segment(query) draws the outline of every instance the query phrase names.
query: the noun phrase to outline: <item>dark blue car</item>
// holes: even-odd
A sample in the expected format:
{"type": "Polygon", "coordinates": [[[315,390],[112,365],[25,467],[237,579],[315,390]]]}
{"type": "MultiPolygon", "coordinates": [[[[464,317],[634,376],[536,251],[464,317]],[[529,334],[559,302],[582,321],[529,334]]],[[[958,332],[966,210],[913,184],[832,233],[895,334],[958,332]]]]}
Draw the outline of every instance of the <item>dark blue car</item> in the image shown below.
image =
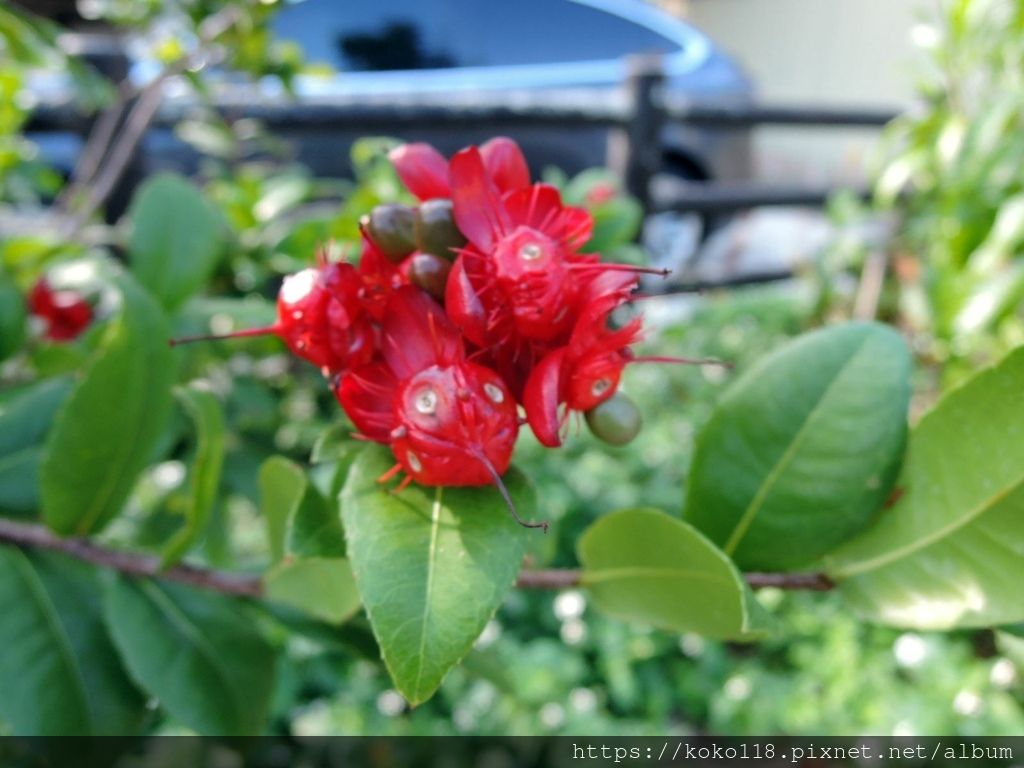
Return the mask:
{"type": "MultiPolygon", "coordinates": [[[[355,102],[414,104],[418,102],[527,104],[538,95],[558,103],[589,103],[626,98],[627,57],[634,54],[660,54],[666,75],[666,98],[717,104],[736,104],[751,100],[752,86],[744,74],[702,32],[640,0],[285,0],[274,24],[278,35],[300,43],[308,61],[329,64],[333,75],[301,75],[294,84],[300,103],[337,105],[355,102]]],[[[535,169],[553,164],[570,173],[608,161],[608,130],[537,127],[517,129],[469,122],[455,129],[382,124],[369,132],[431,142],[446,154],[499,133],[516,138],[535,169]]],[[[670,126],[663,137],[665,172],[683,179],[726,179],[746,177],[749,171],[748,135],[742,131],[709,131],[670,126]]],[[[357,133],[294,124],[281,131],[293,143],[299,159],[323,176],[344,175],[348,169],[348,147],[357,133]]],[[[145,160],[152,169],[169,168],[187,171],[194,168],[195,156],[167,131],[152,131],[146,142],[145,160]]],[[[246,85],[225,76],[219,96],[243,112],[247,105],[282,103],[287,98],[273,82],[246,85]]],[[[195,98],[183,82],[166,88],[168,108],[176,114],[186,110],[195,98]]],[[[133,64],[131,77],[142,82],[155,74],[157,65],[142,58],[133,64]]],[[[51,155],[66,162],[74,152],[51,143],[51,155]]]]}

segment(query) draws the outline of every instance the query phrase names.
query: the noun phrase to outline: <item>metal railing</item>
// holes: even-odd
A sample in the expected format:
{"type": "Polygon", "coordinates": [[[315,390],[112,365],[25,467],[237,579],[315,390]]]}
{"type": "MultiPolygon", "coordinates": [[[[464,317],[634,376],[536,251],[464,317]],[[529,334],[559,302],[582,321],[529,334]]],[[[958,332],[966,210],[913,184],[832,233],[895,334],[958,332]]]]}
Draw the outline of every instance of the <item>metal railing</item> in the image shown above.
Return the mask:
{"type": "MultiPolygon", "coordinates": [[[[841,127],[882,127],[899,113],[894,110],[808,108],[751,104],[720,106],[697,103],[668,102],[662,98],[664,74],[657,57],[633,57],[628,61],[630,73],[626,91],[610,99],[597,101],[581,92],[576,100],[572,93],[516,92],[511,95],[425,95],[396,104],[386,98],[336,97],[313,100],[270,99],[253,87],[242,87],[218,95],[212,106],[227,118],[257,118],[272,130],[294,128],[385,132],[390,128],[419,129],[484,125],[500,130],[516,127],[605,127],[618,132],[624,151],[608,157],[630,193],[639,199],[648,212],[691,211],[702,213],[726,213],[761,206],[821,206],[836,191],[835,187],[781,187],[750,182],[692,182],[666,195],[653,196],[651,181],[663,165],[662,128],[668,123],[725,130],[746,130],[762,126],[841,127]]],[[[70,105],[50,105],[37,108],[29,129],[82,131],[88,119],[70,105]]],[[[189,98],[169,98],[160,106],[153,124],[168,128],[187,116],[197,105],[189,98]]],[[[863,196],[867,190],[851,190],[863,196]]]]}

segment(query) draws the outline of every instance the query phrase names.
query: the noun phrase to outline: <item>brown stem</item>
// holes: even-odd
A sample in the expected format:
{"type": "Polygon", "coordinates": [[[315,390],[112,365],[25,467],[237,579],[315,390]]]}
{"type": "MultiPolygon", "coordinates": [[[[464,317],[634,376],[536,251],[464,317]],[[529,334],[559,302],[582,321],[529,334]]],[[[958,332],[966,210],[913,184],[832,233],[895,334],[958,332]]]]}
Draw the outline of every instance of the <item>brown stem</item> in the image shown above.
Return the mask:
{"type": "Polygon", "coordinates": [[[162,569],[160,559],[153,556],[117,550],[98,545],[81,538],[60,538],[44,526],[0,519],[0,541],[24,547],[48,549],[129,575],[139,577],[156,577],[230,595],[246,597],[261,597],[263,593],[262,583],[258,576],[209,569],[186,565],[178,565],[162,569]]]}
{"type": "MultiPolygon", "coordinates": [[[[124,173],[138,145],[156,114],[162,100],[163,85],[170,78],[181,73],[208,55],[208,48],[217,37],[239,21],[242,13],[237,6],[228,6],[202,23],[199,30],[198,48],[196,52],[169,65],[139,91],[137,100],[115,136],[114,129],[119,123],[128,103],[120,104],[120,87],[116,115],[108,116],[94,127],[94,131],[102,131],[106,139],[104,144],[97,142],[90,150],[89,166],[95,170],[91,176],[77,180],[78,188],[87,188],[87,194],[65,228],[65,236],[73,237],[89,218],[107,199],[124,173]]],[[[75,190],[64,195],[64,202],[68,207],[76,205],[75,190]]],[[[93,142],[91,135],[86,146],[93,142]]]]}
{"type": "MultiPolygon", "coordinates": [[[[834,582],[824,573],[767,573],[753,572],[744,574],[744,578],[753,590],[771,587],[788,590],[829,591],[835,588],[834,582]]],[[[582,571],[570,569],[550,569],[548,570],[526,570],[520,573],[516,586],[523,589],[533,589],[556,590],[583,586],[582,571]]]]}
{"type": "Polygon", "coordinates": [[[130,111],[108,154],[105,155],[102,170],[89,181],[84,202],[72,221],[71,234],[78,230],[82,225],[108,198],[125,172],[138,145],[149,126],[158,109],[162,99],[162,87],[167,75],[166,71],[145,88],[130,111]]]}
{"type": "Polygon", "coordinates": [[[818,572],[802,573],[769,573],[751,572],[743,575],[751,588],[756,590],[771,587],[787,590],[828,591],[835,589],[836,585],[826,574],[818,572]]]}
{"type": "Polygon", "coordinates": [[[55,207],[62,212],[67,212],[74,201],[98,171],[114,140],[116,130],[128,108],[129,102],[138,90],[125,80],[118,86],[115,101],[103,110],[92,127],[73,171],[69,182],[59,194],[55,202],[55,207]]]}
{"type": "Polygon", "coordinates": [[[515,586],[522,589],[559,590],[580,586],[581,571],[573,569],[549,569],[547,570],[525,570],[520,573],[515,586]]]}
{"type": "MultiPolygon", "coordinates": [[[[0,542],[18,546],[51,550],[135,577],[153,577],[182,583],[193,587],[235,596],[259,598],[264,596],[263,584],[258,576],[186,565],[178,565],[163,569],[159,557],[108,548],[81,538],[61,538],[42,525],[12,521],[0,518],[0,542]]],[[[744,578],[752,589],[771,587],[789,590],[829,591],[836,586],[824,573],[747,573],[744,578]]],[[[515,586],[522,589],[558,590],[583,586],[582,571],[575,569],[548,569],[544,570],[524,570],[520,574],[515,586]]]]}
{"type": "Polygon", "coordinates": [[[861,321],[870,321],[876,318],[884,286],[886,274],[888,267],[888,254],[883,250],[879,250],[868,255],[863,266],[853,308],[853,319],[861,321]]]}

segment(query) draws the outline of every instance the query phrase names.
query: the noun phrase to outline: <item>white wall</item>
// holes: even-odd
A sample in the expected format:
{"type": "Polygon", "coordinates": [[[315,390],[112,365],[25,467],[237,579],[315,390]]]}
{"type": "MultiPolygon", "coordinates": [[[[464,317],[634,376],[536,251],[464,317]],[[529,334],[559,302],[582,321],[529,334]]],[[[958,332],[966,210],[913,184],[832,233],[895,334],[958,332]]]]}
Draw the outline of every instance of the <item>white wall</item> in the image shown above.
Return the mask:
{"type": "MultiPolygon", "coordinates": [[[[683,16],[708,34],[742,63],[756,81],[763,102],[814,105],[901,107],[912,101],[916,53],[910,42],[910,31],[922,7],[932,8],[926,0],[662,0],[658,4],[683,16]]],[[[878,132],[867,130],[819,130],[766,128],[757,130],[755,145],[760,175],[771,180],[855,181],[863,176],[864,164],[878,132]]]]}

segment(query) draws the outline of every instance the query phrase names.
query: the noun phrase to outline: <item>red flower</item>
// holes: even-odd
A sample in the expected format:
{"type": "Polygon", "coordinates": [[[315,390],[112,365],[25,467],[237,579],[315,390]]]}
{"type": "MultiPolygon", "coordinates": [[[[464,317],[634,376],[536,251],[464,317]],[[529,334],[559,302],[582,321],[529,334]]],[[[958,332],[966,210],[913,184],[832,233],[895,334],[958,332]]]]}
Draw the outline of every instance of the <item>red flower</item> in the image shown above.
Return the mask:
{"type": "Polygon", "coordinates": [[[548,342],[566,334],[574,323],[579,291],[588,278],[584,265],[596,265],[597,257],[575,252],[590,236],[593,218],[583,209],[563,206],[557,189],[542,183],[502,194],[489,177],[480,152],[473,147],[456,154],[449,166],[456,223],[471,243],[455,261],[445,303],[454,322],[462,327],[470,341],[483,347],[517,342],[516,335],[527,341],[548,342]]]}
{"type": "Polygon", "coordinates": [[[600,293],[586,304],[567,344],[550,352],[532,370],[524,388],[523,403],[531,429],[542,444],[551,448],[562,445],[560,432],[571,411],[585,412],[611,397],[616,391],[625,365],[635,358],[629,348],[638,341],[642,330],[642,318],[635,318],[621,328],[614,330],[607,326],[608,315],[621,301],[622,295],[632,289],[636,279],[624,280],[623,273],[608,273],[599,277],[593,290],[600,293]]]}
{"type": "Polygon", "coordinates": [[[246,329],[223,335],[204,335],[172,340],[171,345],[193,341],[273,335],[280,337],[294,354],[323,370],[325,374],[334,373],[371,361],[376,354],[377,332],[364,300],[364,281],[352,264],[328,262],[321,255],[319,267],[305,269],[284,279],[277,300],[278,319],[270,326],[246,329]]]}
{"type": "Polygon", "coordinates": [[[307,269],[286,278],[279,293],[276,332],[294,353],[327,372],[337,372],[372,359],[375,353],[376,340],[374,327],[361,302],[363,282],[353,265],[345,263],[325,263],[318,268],[307,269]]]}
{"type": "Polygon", "coordinates": [[[359,261],[358,272],[362,282],[361,302],[366,311],[378,322],[383,319],[385,308],[390,298],[399,287],[409,282],[400,268],[392,263],[365,232],[362,237],[362,254],[359,261]]]}
{"type": "Polygon", "coordinates": [[[501,377],[489,368],[467,361],[461,336],[437,303],[412,286],[399,288],[388,303],[381,334],[382,361],[358,367],[340,377],[335,390],[340,403],[360,432],[368,439],[390,445],[400,468],[412,479],[424,485],[475,486],[497,483],[499,476],[507,470],[518,431],[516,403],[501,377]]]}
{"type": "Polygon", "coordinates": [[[46,321],[45,338],[54,341],[68,341],[76,338],[83,333],[93,319],[93,311],[91,305],[82,298],[77,292],[68,290],[54,291],[45,278],[40,278],[34,286],[28,296],[28,306],[30,312],[46,321]]]}
{"type": "MultiPolygon", "coordinates": [[[[424,143],[409,143],[396,148],[390,152],[389,156],[401,180],[408,190],[421,201],[436,198],[451,198],[449,182],[448,162],[434,147],[424,143]]],[[[520,149],[512,140],[505,137],[496,137],[484,143],[479,149],[488,175],[499,190],[503,192],[525,187],[530,184],[528,167],[520,149]]]]}

